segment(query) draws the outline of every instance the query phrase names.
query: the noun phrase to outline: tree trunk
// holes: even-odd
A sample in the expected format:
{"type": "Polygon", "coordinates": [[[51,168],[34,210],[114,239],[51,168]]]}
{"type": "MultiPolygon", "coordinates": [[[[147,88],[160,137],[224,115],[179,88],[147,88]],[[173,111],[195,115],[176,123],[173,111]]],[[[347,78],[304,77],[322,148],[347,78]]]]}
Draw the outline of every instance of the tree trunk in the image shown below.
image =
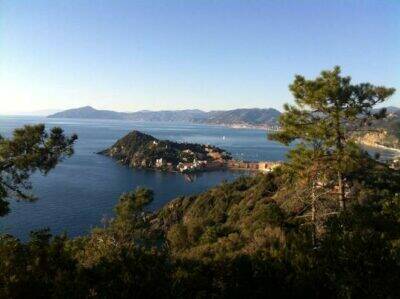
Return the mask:
{"type": "Polygon", "coordinates": [[[344,192],[343,179],[341,171],[338,171],[338,184],[339,202],[340,208],[341,210],[345,210],[346,206],[345,205],[345,197],[344,192]]]}
{"type": "Polygon", "coordinates": [[[315,186],[315,182],[313,181],[312,185],[311,204],[311,212],[312,230],[312,242],[314,248],[316,245],[316,205],[315,186]]]}
{"type": "Polygon", "coordinates": [[[342,169],[343,149],[343,138],[340,121],[340,110],[339,102],[337,102],[338,104],[336,105],[337,109],[336,120],[336,136],[337,158],[336,156],[337,164],[337,172],[338,186],[339,200],[339,204],[341,211],[345,210],[345,197],[343,179],[342,169]]]}

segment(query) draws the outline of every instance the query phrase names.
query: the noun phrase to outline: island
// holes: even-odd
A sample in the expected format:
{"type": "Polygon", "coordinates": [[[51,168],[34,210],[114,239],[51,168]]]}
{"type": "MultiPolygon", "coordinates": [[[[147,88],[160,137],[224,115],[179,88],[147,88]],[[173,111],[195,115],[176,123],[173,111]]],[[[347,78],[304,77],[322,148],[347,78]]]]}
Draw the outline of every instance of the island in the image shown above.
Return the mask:
{"type": "Polygon", "coordinates": [[[147,169],[151,169],[172,172],[179,172],[183,173],[225,169],[259,171],[270,171],[274,168],[280,165],[280,162],[256,161],[242,161],[234,160],[229,152],[212,145],[208,145],[192,143],[182,143],[166,140],[160,140],[150,135],[134,130],[129,133],[110,147],[98,153],[113,158],[123,165],[127,165],[133,168],[147,169]]]}

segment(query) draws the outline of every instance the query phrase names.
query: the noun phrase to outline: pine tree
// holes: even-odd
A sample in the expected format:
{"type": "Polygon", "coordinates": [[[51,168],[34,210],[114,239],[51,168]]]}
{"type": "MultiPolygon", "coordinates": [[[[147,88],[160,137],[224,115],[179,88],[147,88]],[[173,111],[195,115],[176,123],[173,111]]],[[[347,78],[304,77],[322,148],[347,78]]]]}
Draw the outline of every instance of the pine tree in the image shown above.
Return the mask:
{"type": "Polygon", "coordinates": [[[43,124],[38,125],[26,126],[15,130],[11,139],[7,139],[0,136],[0,216],[3,216],[9,212],[9,204],[8,199],[13,197],[18,199],[29,200],[35,200],[34,196],[26,192],[31,188],[30,177],[35,171],[39,171],[45,174],[55,167],[63,158],[73,155],[73,144],[77,138],[76,134],[66,138],[62,129],[57,127],[53,128],[48,134],[43,124]]]}
{"type": "Polygon", "coordinates": [[[289,87],[295,99],[295,105],[284,104],[284,111],[279,120],[281,131],[269,135],[269,139],[279,141],[287,145],[298,138],[302,144],[311,148],[313,144],[318,144],[323,152],[321,158],[325,160],[327,172],[334,170],[339,204],[342,210],[345,209],[346,200],[345,195],[345,171],[356,162],[354,153],[357,148],[354,143],[354,133],[361,131],[369,131],[372,120],[382,118],[386,116],[385,108],[375,113],[374,106],[388,99],[395,91],[395,89],[372,85],[368,83],[352,84],[350,77],[342,77],[340,67],[336,66],[333,70],[321,72],[320,76],[313,80],[309,80],[297,74],[294,81],[289,87]]]}

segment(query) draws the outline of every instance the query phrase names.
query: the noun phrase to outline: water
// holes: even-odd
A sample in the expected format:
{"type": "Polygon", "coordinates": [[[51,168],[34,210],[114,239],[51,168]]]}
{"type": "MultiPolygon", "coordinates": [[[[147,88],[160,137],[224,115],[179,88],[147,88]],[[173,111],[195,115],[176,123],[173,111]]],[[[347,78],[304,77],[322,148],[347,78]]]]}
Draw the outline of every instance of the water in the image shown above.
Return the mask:
{"type": "Polygon", "coordinates": [[[47,128],[60,125],[68,134],[77,133],[80,139],[76,143],[74,156],[60,164],[46,176],[35,174],[32,179],[34,187],[33,192],[40,199],[33,203],[11,201],[11,213],[0,219],[0,231],[10,233],[25,240],[30,230],[48,227],[56,234],[66,231],[70,236],[82,235],[90,231],[92,227],[101,225],[102,217],[110,216],[120,194],[134,189],[138,186],[148,187],[155,192],[155,199],[148,209],[156,210],[172,199],[182,195],[199,193],[226,180],[230,181],[241,175],[247,174],[242,172],[217,171],[198,174],[193,182],[189,182],[183,175],[175,173],[164,173],[148,170],[135,170],[118,164],[113,160],[95,153],[111,145],[117,140],[133,129],[139,130],[161,139],[210,144],[226,149],[236,158],[247,160],[284,160],[287,148],[274,142],[268,141],[265,131],[250,129],[233,129],[224,127],[181,123],[154,123],[108,120],[88,120],[50,119],[35,117],[2,117],[0,119],[0,134],[6,137],[10,137],[14,129],[27,124],[45,123],[47,128]]]}

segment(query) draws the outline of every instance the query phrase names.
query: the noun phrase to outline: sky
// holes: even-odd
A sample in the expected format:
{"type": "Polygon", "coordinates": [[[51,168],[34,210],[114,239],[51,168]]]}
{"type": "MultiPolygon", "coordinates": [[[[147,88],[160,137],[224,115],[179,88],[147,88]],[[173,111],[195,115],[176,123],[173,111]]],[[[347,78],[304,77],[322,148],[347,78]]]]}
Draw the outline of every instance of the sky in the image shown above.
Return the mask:
{"type": "Polygon", "coordinates": [[[0,0],[0,114],[34,111],[45,109],[64,109],[90,105],[96,108],[123,111],[181,109],[200,109],[207,110],[261,107],[281,108],[283,103],[293,100],[288,88],[296,73],[311,78],[317,76],[321,70],[340,65],[344,75],[350,75],[354,82],[365,82],[397,88],[397,93],[386,104],[400,106],[400,0],[331,1],[295,0],[291,1],[217,0],[114,1],[40,0],[30,1],[0,0]]]}

